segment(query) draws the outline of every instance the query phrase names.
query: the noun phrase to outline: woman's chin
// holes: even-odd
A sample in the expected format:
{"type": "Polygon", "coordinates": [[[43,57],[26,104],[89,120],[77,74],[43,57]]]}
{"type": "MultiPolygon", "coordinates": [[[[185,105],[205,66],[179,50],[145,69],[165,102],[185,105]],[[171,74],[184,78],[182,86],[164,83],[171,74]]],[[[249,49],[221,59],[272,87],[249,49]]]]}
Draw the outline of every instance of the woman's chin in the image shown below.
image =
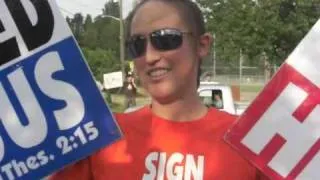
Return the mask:
{"type": "Polygon", "coordinates": [[[178,82],[172,81],[164,81],[164,82],[153,84],[149,84],[146,88],[148,89],[146,89],[154,100],[155,100],[162,103],[169,103],[179,98],[183,92],[184,91],[183,89],[179,90],[179,86],[178,82]]]}
{"type": "Polygon", "coordinates": [[[156,90],[151,90],[149,91],[151,96],[153,97],[153,100],[155,100],[160,103],[162,104],[166,104],[171,102],[174,101],[176,95],[174,94],[172,90],[166,89],[168,90],[154,89],[156,90]]]}

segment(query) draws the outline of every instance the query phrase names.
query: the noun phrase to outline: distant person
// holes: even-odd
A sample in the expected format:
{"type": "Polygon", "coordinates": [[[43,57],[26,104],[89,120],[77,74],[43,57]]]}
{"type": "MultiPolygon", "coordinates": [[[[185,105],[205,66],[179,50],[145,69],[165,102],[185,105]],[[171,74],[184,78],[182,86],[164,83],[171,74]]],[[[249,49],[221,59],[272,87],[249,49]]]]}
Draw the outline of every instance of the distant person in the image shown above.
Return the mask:
{"type": "Polygon", "coordinates": [[[205,82],[210,82],[211,78],[210,75],[206,75],[204,79],[205,82]]]}
{"type": "Polygon", "coordinates": [[[223,102],[220,94],[214,94],[214,107],[219,108],[217,109],[222,109],[223,107],[223,102]]]}
{"type": "Polygon", "coordinates": [[[123,86],[124,88],[124,93],[126,97],[125,98],[125,107],[127,108],[131,107],[136,106],[136,105],[137,87],[135,83],[135,80],[133,74],[130,72],[129,71],[123,86]]]}

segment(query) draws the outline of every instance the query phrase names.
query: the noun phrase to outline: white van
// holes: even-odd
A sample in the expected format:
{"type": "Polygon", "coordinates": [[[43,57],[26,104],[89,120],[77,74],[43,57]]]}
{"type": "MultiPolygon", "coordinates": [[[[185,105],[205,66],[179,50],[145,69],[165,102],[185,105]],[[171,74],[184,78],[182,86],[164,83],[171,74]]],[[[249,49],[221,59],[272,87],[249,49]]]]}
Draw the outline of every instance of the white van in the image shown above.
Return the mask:
{"type": "Polygon", "coordinates": [[[231,87],[228,85],[221,84],[217,82],[201,82],[199,87],[198,89],[198,93],[204,104],[208,105],[206,106],[211,106],[223,111],[227,112],[231,114],[240,115],[246,109],[248,104],[242,103],[235,103],[232,92],[231,87]]]}

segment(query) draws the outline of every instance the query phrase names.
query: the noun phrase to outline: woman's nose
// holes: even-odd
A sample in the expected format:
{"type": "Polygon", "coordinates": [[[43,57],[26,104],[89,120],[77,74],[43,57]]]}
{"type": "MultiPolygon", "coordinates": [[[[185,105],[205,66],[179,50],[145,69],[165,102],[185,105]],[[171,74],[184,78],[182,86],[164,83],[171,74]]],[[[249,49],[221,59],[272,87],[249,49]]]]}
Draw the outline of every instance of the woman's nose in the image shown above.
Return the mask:
{"type": "Polygon", "coordinates": [[[156,50],[153,46],[150,41],[148,41],[146,47],[145,55],[145,59],[147,63],[152,64],[160,59],[160,53],[157,49],[156,50]]]}

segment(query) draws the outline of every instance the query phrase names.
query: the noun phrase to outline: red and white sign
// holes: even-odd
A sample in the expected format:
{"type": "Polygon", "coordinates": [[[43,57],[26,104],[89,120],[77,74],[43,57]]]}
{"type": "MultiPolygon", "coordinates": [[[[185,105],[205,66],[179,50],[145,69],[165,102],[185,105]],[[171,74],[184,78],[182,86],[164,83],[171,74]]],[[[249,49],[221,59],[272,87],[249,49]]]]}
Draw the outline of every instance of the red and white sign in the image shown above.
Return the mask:
{"type": "Polygon", "coordinates": [[[261,170],[272,179],[288,179],[315,180],[320,179],[320,19],[288,58],[277,73],[243,114],[232,129],[226,135],[225,140],[233,146],[252,162],[261,170]]]}

